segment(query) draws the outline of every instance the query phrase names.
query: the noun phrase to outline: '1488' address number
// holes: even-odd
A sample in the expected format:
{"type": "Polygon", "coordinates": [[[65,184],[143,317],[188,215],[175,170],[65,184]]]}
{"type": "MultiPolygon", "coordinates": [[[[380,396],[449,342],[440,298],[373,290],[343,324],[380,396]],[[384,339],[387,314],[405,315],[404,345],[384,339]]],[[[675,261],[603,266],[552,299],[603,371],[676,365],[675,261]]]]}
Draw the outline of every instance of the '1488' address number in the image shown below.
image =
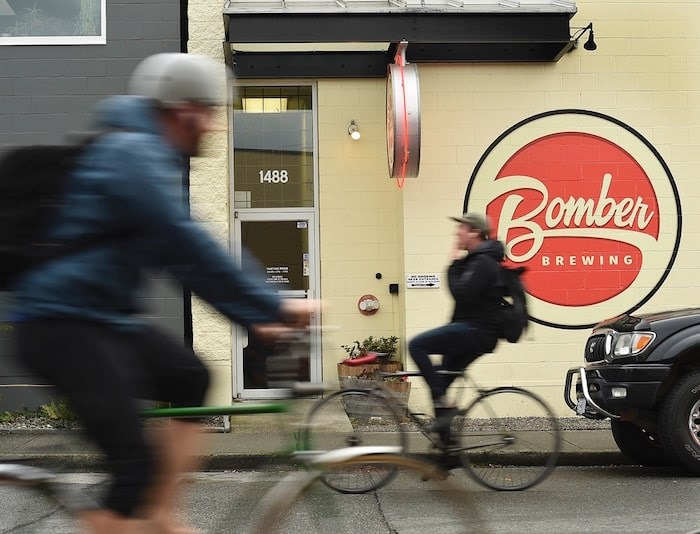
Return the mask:
{"type": "Polygon", "coordinates": [[[270,183],[275,184],[282,183],[286,183],[289,181],[288,170],[259,170],[260,183],[270,183]]]}

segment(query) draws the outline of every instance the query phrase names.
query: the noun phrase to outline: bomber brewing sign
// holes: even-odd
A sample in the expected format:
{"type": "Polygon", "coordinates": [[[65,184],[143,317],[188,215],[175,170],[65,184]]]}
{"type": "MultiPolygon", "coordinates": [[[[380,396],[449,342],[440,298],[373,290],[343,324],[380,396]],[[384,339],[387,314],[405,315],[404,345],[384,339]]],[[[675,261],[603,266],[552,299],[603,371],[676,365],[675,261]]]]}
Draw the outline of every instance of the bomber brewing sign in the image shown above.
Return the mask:
{"type": "Polygon", "coordinates": [[[527,267],[526,283],[531,302],[530,311],[533,320],[542,324],[564,328],[587,328],[604,318],[634,310],[651,298],[669,274],[677,252],[681,234],[681,212],[679,196],[670,170],[652,145],[631,127],[611,117],[584,110],[561,110],[533,116],[510,128],[489,147],[478,163],[470,179],[465,200],[465,211],[484,211],[493,222],[497,238],[505,244],[508,263],[527,267]]]}

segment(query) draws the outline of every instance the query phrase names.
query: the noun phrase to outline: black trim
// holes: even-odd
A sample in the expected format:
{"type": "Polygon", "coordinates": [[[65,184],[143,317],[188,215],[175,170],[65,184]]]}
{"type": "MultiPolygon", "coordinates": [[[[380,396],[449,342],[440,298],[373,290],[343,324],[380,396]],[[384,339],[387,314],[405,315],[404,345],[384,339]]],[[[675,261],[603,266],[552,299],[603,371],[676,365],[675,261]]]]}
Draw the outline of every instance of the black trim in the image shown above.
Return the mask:
{"type": "Polygon", "coordinates": [[[239,78],[309,77],[385,77],[387,63],[393,62],[397,42],[407,40],[406,60],[410,62],[556,62],[575,45],[570,36],[569,20],[574,13],[476,13],[454,12],[411,13],[397,12],[359,13],[330,12],[326,13],[246,13],[228,12],[224,16],[225,48],[229,48],[230,64],[239,78]],[[349,49],[337,52],[298,52],[281,49],[275,52],[259,52],[243,51],[245,44],[340,43],[349,49]],[[387,50],[373,51],[351,50],[350,43],[388,43],[387,50]]]}
{"type": "Polygon", "coordinates": [[[267,52],[261,53],[235,52],[235,61],[234,70],[237,78],[307,78],[368,77],[386,77],[387,63],[394,62],[386,52],[308,52],[286,53],[267,52]]]}
{"type": "MultiPolygon", "coordinates": [[[[193,346],[193,327],[192,304],[192,292],[186,287],[182,287],[183,297],[183,334],[184,340],[191,349],[193,346]]],[[[184,161],[182,175],[182,189],[183,201],[188,212],[190,211],[190,161],[188,157],[184,161]]]]}
{"type": "MultiPolygon", "coordinates": [[[[190,290],[185,287],[182,288],[183,308],[183,337],[186,344],[191,348],[193,347],[193,327],[192,304],[192,294],[190,290]]],[[[189,29],[189,25],[188,8],[189,0],[180,0],[180,50],[184,53],[188,53],[189,29]]],[[[183,167],[182,182],[183,200],[188,210],[190,206],[190,197],[189,193],[190,185],[190,162],[187,158],[183,167]]]]}
{"type": "Polygon", "coordinates": [[[189,0],[180,0],[180,51],[184,53],[188,52],[189,29],[189,25],[188,8],[189,0]]]}

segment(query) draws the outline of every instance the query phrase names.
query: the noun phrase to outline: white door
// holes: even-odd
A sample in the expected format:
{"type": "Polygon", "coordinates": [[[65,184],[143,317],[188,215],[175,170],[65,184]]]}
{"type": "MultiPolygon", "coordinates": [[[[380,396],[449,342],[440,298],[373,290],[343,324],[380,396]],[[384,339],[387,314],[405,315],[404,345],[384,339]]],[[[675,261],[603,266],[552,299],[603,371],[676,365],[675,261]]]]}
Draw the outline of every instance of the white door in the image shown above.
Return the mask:
{"type": "MultiPolygon", "coordinates": [[[[305,209],[299,209],[277,213],[234,210],[235,227],[234,231],[236,254],[244,271],[251,273],[270,289],[277,292],[282,298],[318,298],[317,241],[314,211],[305,209]]],[[[285,377],[278,376],[270,348],[248,334],[246,329],[237,326],[236,330],[233,386],[234,396],[242,398],[275,398],[283,393],[283,381],[288,379],[289,365],[293,366],[294,381],[306,381],[321,382],[320,343],[317,337],[318,328],[311,329],[315,334],[309,346],[308,355],[304,354],[293,362],[285,362],[285,377]]],[[[313,317],[314,326],[318,326],[320,317],[313,317]]]]}

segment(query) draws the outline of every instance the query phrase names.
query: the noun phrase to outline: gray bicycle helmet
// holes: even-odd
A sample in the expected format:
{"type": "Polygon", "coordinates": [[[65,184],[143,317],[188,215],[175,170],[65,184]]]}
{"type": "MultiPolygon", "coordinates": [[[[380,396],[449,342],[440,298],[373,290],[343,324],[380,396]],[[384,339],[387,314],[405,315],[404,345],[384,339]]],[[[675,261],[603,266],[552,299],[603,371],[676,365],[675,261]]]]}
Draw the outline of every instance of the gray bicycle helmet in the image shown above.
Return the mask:
{"type": "Polygon", "coordinates": [[[214,106],[223,103],[224,83],[224,77],[225,71],[223,66],[206,57],[200,55],[180,53],[160,53],[148,57],[141,62],[134,71],[129,84],[129,93],[154,99],[166,107],[191,102],[214,106]]]}

